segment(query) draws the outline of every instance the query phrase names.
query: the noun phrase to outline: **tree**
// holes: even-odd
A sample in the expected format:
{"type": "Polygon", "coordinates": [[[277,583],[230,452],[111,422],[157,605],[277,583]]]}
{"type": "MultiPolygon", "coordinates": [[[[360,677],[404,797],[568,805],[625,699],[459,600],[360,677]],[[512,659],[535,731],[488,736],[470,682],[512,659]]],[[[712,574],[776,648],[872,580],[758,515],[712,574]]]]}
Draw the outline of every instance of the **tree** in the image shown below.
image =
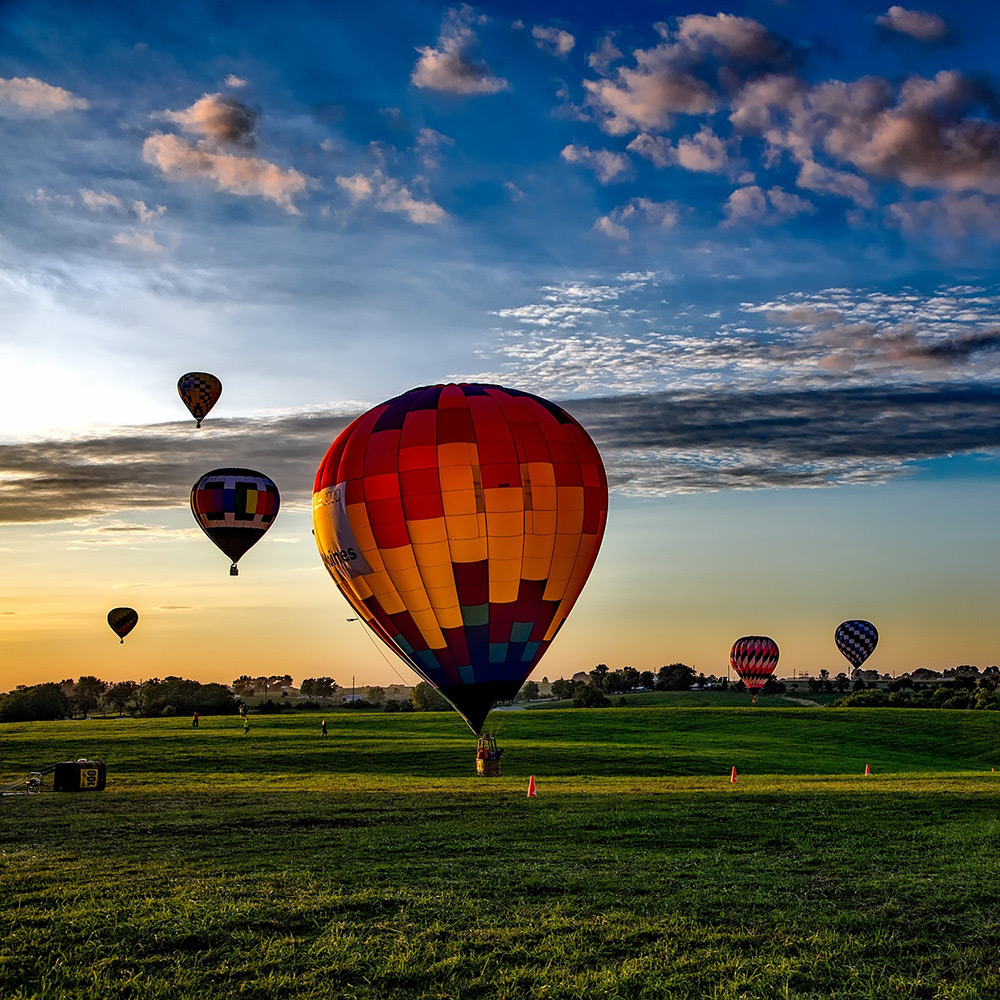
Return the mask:
{"type": "Polygon", "coordinates": [[[595,666],[590,672],[590,680],[592,685],[599,690],[603,690],[604,686],[605,680],[609,672],[609,667],[602,663],[595,666]]]}
{"type": "Polygon", "coordinates": [[[443,696],[427,682],[421,681],[411,690],[410,699],[415,711],[439,711],[446,710],[451,707],[443,696]]]}
{"type": "Polygon", "coordinates": [[[835,679],[834,686],[838,693],[844,693],[848,690],[850,683],[846,673],[840,672],[835,679]]]}
{"type": "Polygon", "coordinates": [[[602,689],[608,693],[618,693],[627,690],[627,683],[623,670],[617,670],[611,671],[603,678],[603,684],[602,689]]]}
{"type": "Polygon", "coordinates": [[[19,686],[13,691],[0,697],[0,721],[7,722],[40,721],[48,721],[65,718],[70,714],[69,700],[60,685],[53,683],[46,683],[29,687],[19,686]]]}
{"type": "Polygon", "coordinates": [[[640,672],[639,685],[648,690],[652,690],[655,685],[655,676],[652,671],[648,670],[640,672]]]}
{"type": "Polygon", "coordinates": [[[333,678],[329,677],[320,677],[318,678],[309,678],[303,681],[300,687],[300,692],[304,695],[311,697],[322,698],[329,698],[333,696],[339,686],[333,678]]]}
{"type": "Polygon", "coordinates": [[[539,686],[535,681],[528,680],[523,685],[519,693],[520,698],[528,702],[536,700],[539,696],[540,691],[539,686]]]}
{"type": "Polygon", "coordinates": [[[291,678],[287,675],[270,675],[268,676],[259,676],[253,679],[253,685],[258,690],[263,690],[265,703],[269,702],[269,692],[272,688],[279,687],[287,682],[290,686],[291,678]]]}
{"type": "Polygon", "coordinates": [[[111,686],[105,694],[104,698],[106,703],[111,707],[118,710],[120,717],[137,696],[138,686],[134,681],[122,681],[111,686]]]}
{"type": "Polygon", "coordinates": [[[203,685],[198,682],[174,676],[168,676],[162,680],[154,679],[143,683],[139,692],[141,713],[150,716],[190,714],[196,711],[201,715],[231,714],[236,711],[237,703],[233,693],[224,685],[213,683],[203,685]]]}
{"type": "Polygon", "coordinates": [[[85,719],[88,714],[99,706],[103,695],[108,687],[108,683],[92,675],[80,677],[74,686],[73,696],[72,700],[75,708],[85,719]]]}
{"type": "Polygon", "coordinates": [[[661,667],[656,678],[656,690],[690,690],[694,680],[695,673],[693,668],[679,662],[661,667]]]}
{"type": "Polygon", "coordinates": [[[234,693],[238,696],[248,696],[253,695],[255,691],[253,678],[248,675],[243,675],[233,681],[232,686],[234,693]]]}
{"type": "Polygon", "coordinates": [[[611,703],[602,690],[592,685],[585,685],[578,688],[574,697],[574,707],[583,708],[597,708],[610,707],[611,703]]]}
{"type": "Polygon", "coordinates": [[[368,689],[367,701],[374,706],[380,706],[384,705],[386,698],[385,689],[379,686],[374,686],[368,689]]]}
{"type": "Polygon", "coordinates": [[[576,689],[579,685],[573,680],[568,680],[560,678],[552,682],[551,687],[552,696],[558,699],[569,699],[574,697],[576,689]]]}

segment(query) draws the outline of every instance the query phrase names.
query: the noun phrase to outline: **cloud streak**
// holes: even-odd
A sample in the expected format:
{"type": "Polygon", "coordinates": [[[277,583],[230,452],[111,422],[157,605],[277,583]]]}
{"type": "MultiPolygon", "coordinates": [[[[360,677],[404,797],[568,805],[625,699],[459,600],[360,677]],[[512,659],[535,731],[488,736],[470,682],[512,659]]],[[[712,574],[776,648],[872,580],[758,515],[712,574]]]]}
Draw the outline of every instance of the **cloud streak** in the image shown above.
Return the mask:
{"type": "MultiPolygon", "coordinates": [[[[871,386],[811,390],[658,392],[573,400],[563,403],[589,430],[604,457],[613,489],[625,494],[656,495],[690,491],[879,482],[908,473],[909,464],[955,453],[991,453],[1000,448],[1000,397],[990,386],[934,384],[897,387],[871,386]]],[[[351,418],[339,414],[318,412],[258,420],[217,421],[210,434],[199,438],[196,458],[193,454],[194,432],[171,423],[69,441],[42,441],[0,448],[0,520],[10,523],[113,520],[88,530],[88,537],[160,537],[162,533],[145,524],[130,526],[124,518],[130,512],[186,508],[192,483],[211,467],[238,464],[265,472],[278,483],[285,509],[308,509],[315,470],[330,443],[351,418]]]]}
{"type": "Polygon", "coordinates": [[[4,107],[29,117],[49,117],[66,111],[87,109],[90,105],[88,101],[63,88],[51,85],[32,77],[14,77],[5,79],[0,77],[0,110],[4,107]]]}
{"type": "Polygon", "coordinates": [[[948,33],[947,24],[943,19],[932,13],[921,11],[909,10],[898,5],[889,7],[887,12],[876,19],[877,24],[892,31],[909,36],[920,41],[937,41],[943,39],[948,33]]]}
{"type": "Polygon", "coordinates": [[[147,138],[143,145],[143,159],[174,180],[204,179],[213,183],[217,190],[240,196],[257,196],[273,202],[290,214],[300,214],[293,199],[307,189],[308,177],[293,168],[284,169],[271,162],[259,158],[207,150],[194,146],[175,135],[159,133],[147,138]]]}

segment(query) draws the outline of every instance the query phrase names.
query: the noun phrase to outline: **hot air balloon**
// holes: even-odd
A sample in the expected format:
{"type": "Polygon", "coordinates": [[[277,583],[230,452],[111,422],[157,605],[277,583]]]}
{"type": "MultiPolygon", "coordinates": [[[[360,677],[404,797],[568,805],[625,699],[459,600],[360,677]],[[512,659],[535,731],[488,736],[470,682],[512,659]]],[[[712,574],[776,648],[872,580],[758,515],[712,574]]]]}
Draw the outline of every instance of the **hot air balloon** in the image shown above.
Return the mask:
{"type": "Polygon", "coordinates": [[[860,667],[868,658],[874,650],[878,641],[878,633],[876,627],[870,622],[863,620],[849,620],[841,623],[835,630],[835,641],[839,650],[855,668],[860,667]]]}
{"type": "Polygon", "coordinates": [[[608,498],[607,481],[601,457],[586,431],[560,407],[535,395],[494,385],[452,384],[417,388],[376,406],[353,422],[331,445],[317,472],[313,497],[314,533],[320,555],[336,585],[374,634],[450,701],[478,736],[494,702],[513,698],[564,623],[595,562],[605,528],[608,498]]]}
{"type": "Polygon", "coordinates": [[[779,656],[779,651],[775,641],[768,637],[758,636],[745,636],[736,640],[731,650],[731,665],[746,687],[753,695],[754,703],[757,699],[757,692],[763,687],[774,672],[779,656]]]}
{"type": "Polygon", "coordinates": [[[120,637],[120,641],[123,645],[125,635],[130,633],[138,621],[138,614],[134,609],[127,607],[117,607],[108,612],[107,619],[110,628],[120,637]]]}
{"type": "Polygon", "coordinates": [[[217,377],[211,374],[202,372],[190,372],[181,376],[177,384],[178,393],[189,410],[196,420],[196,426],[200,428],[204,418],[221,396],[222,390],[222,383],[217,377]]]}
{"type": "Polygon", "coordinates": [[[222,468],[206,473],[192,487],[190,499],[191,508],[197,522],[206,534],[231,560],[230,576],[238,575],[237,563],[244,553],[260,539],[272,524],[278,512],[280,500],[277,486],[269,477],[249,469],[235,468],[222,468]]]}

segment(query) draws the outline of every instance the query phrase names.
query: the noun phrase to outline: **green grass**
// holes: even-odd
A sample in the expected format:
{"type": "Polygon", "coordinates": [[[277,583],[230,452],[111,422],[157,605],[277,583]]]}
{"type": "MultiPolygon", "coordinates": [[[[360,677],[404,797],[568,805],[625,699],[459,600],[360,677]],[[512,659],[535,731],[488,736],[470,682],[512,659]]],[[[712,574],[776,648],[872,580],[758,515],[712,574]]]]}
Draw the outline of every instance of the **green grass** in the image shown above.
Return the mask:
{"type": "MultiPolygon", "coordinates": [[[[746,691],[726,690],[704,690],[700,691],[662,691],[630,692],[623,695],[612,694],[606,695],[612,702],[623,697],[628,707],[716,707],[745,708],[751,706],[751,697],[746,691]]],[[[811,706],[821,706],[832,705],[842,694],[810,693],[804,683],[796,690],[788,690],[785,695],[761,695],[759,707],[779,708],[802,707],[804,702],[811,706]]],[[[532,710],[573,707],[573,699],[560,699],[525,704],[525,708],[532,710]]]]}
{"type": "Polygon", "coordinates": [[[327,740],[319,738],[319,716],[255,717],[245,737],[236,719],[170,720],[102,720],[0,727],[0,776],[8,780],[55,760],[94,756],[108,763],[108,790],[99,794],[43,795],[0,799],[0,998],[438,998],[508,1000],[527,998],[983,998],[1000,996],[1000,839],[999,713],[914,710],[666,708],[515,712],[498,715],[505,777],[476,779],[472,737],[448,714],[336,714],[327,740]],[[538,798],[525,798],[529,774],[537,776],[538,798]]]}

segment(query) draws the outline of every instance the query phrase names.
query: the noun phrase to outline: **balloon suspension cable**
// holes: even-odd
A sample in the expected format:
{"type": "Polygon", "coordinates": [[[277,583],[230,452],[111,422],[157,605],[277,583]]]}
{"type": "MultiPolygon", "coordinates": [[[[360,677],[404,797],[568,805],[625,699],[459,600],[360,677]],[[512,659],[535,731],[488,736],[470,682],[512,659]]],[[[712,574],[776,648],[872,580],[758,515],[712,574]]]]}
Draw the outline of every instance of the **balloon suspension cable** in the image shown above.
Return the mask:
{"type": "MultiPolygon", "coordinates": [[[[375,649],[397,677],[402,685],[407,687],[411,686],[410,682],[400,674],[394,663],[386,656],[384,650],[380,644],[376,642],[371,630],[362,622],[362,630],[375,649]]],[[[347,620],[351,621],[360,621],[361,619],[356,618],[347,620]]]]}
{"type": "MultiPolygon", "coordinates": [[[[377,642],[371,630],[362,622],[362,629],[374,648],[397,677],[401,684],[406,687],[412,687],[411,680],[401,675],[395,664],[386,655],[382,644],[377,642]]],[[[462,730],[463,732],[469,728],[465,721],[449,713],[449,721],[456,727],[462,730]]],[[[362,621],[358,617],[347,621],[362,621]]]]}

